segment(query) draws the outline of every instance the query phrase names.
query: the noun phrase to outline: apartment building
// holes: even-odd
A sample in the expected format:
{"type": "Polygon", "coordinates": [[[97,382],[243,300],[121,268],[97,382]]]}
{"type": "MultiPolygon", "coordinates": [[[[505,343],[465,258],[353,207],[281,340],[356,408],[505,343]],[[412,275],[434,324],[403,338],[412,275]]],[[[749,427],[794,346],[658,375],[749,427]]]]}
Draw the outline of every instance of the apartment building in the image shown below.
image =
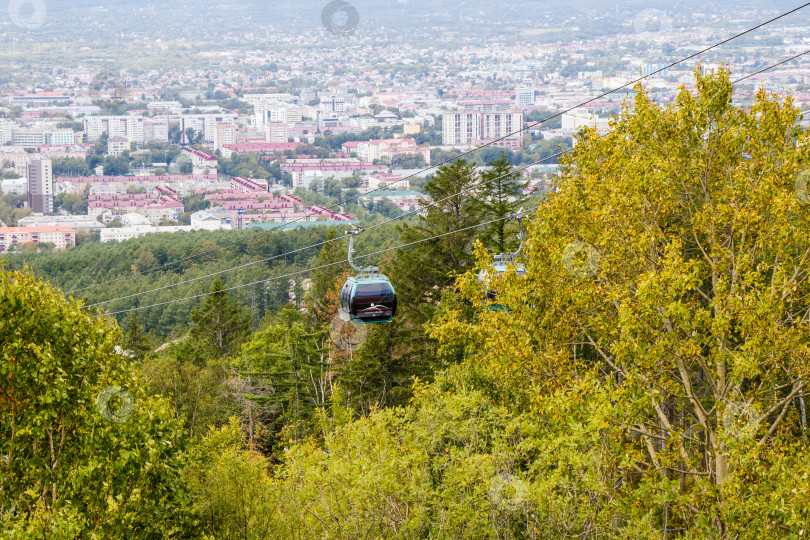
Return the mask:
{"type": "Polygon", "coordinates": [[[218,160],[216,155],[206,151],[193,148],[194,147],[183,147],[183,154],[187,156],[191,159],[194,174],[208,174],[213,171],[215,174],[218,164],[218,160]]]}
{"type": "Polygon", "coordinates": [[[12,131],[16,124],[12,120],[5,118],[0,118],[0,145],[4,145],[8,143],[12,142],[12,131]]]}
{"type": "Polygon", "coordinates": [[[180,125],[183,144],[188,144],[187,138],[187,131],[190,127],[196,133],[203,133],[203,141],[213,143],[216,136],[217,124],[230,123],[236,124],[238,121],[238,114],[228,113],[213,113],[207,114],[184,115],[180,116],[180,125]]]}
{"type": "Polygon", "coordinates": [[[60,250],[75,246],[75,232],[74,228],[59,226],[36,226],[32,227],[4,227],[0,228],[0,252],[6,252],[10,250],[16,250],[21,245],[29,242],[40,243],[50,243],[60,250]]]}
{"type": "Polygon", "coordinates": [[[256,128],[262,130],[267,123],[288,123],[288,113],[289,105],[278,101],[262,101],[257,101],[254,106],[255,122],[256,128]]]}
{"type": "Polygon", "coordinates": [[[22,147],[4,146],[0,146],[0,167],[5,168],[10,167],[14,169],[15,173],[21,176],[25,176],[27,179],[28,164],[32,155],[24,151],[22,147]]]}
{"type": "Polygon", "coordinates": [[[519,111],[506,111],[504,112],[487,112],[481,113],[481,141],[477,141],[476,145],[487,143],[493,146],[508,148],[514,150],[518,150],[522,147],[523,135],[523,114],[519,111]]]}
{"type": "Polygon", "coordinates": [[[107,142],[107,151],[108,155],[113,156],[120,156],[124,152],[130,150],[131,147],[130,142],[127,138],[119,137],[109,138],[107,142]]]}
{"type": "Polygon", "coordinates": [[[129,213],[135,213],[143,215],[152,223],[157,225],[164,220],[176,221],[185,208],[175,191],[166,187],[158,187],[154,192],[141,194],[101,195],[89,195],[88,200],[88,215],[96,219],[100,216],[106,223],[129,213]]]}
{"type": "Polygon", "coordinates": [[[144,138],[145,142],[152,141],[168,143],[168,121],[164,119],[165,120],[159,120],[145,121],[143,126],[144,132],[144,138]]]}
{"type": "Polygon", "coordinates": [[[363,161],[372,162],[376,160],[386,160],[390,161],[397,157],[419,155],[423,157],[425,164],[430,164],[430,148],[427,146],[418,146],[416,142],[413,138],[402,138],[398,139],[386,139],[363,141],[348,141],[342,145],[342,151],[347,154],[356,153],[358,158],[363,161]]]}
{"type": "Polygon", "coordinates": [[[281,122],[269,122],[264,125],[265,142],[270,143],[283,143],[288,141],[288,127],[287,123],[281,122]]]}
{"type": "Polygon", "coordinates": [[[213,145],[215,150],[223,149],[224,145],[234,144],[236,141],[236,123],[217,123],[215,127],[214,134],[213,145]]]}
{"type": "Polygon", "coordinates": [[[516,88],[515,105],[513,105],[517,108],[522,108],[534,105],[535,101],[535,89],[532,87],[527,87],[524,86],[516,88]]]}
{"type": "Polygon", "coordinates": [[[475,146],[488,143],[494,146],[517,150],[522,147],[523,133],[519,130],[523,129],[523,113],[517,110],[480,112],[466,110],[464,111],[449,111],[444,113],[442,126],[443,144],[450,146],[475,146]]]}
{"type": "Polygon", "coordinates": [[[53,186],[52,163],[49,158],[42,156],[35,156],[30,159],[27,167],[28,189],[28,204],[34,213],[47,214],[53,214],[53,186]]]}
{"type": "Polygon", "coordinates": [[[477,111],[448,111],[443,113],[442,124],[442,143],[449,146],[472,145],[473,141],[477,140],[481,138],[481,123],[480,119],[481,113],[477,111]]]}
{"type": "Polygon", "coordinates": [[[140,144],[145,142],[144,131],[145,118],[141,117],[131,116],[92,116],[84,118],[84,125],[85,131],[89,140],[97,140],[102,134],[106,134],[110,138],[125,138],[132,142],[140,144]]]}

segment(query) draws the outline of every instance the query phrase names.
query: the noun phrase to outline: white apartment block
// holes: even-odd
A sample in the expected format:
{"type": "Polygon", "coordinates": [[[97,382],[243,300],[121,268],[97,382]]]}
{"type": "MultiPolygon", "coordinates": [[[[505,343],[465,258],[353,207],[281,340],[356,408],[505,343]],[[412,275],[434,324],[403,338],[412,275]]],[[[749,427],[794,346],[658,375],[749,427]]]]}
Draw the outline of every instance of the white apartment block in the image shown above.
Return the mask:
{"type": "Polygon", "coordinates": [[[88,215],[63,215],[41,216],[29,216],[17,220],[20,227],[42,227],[46,226],[61,227],[69,227],[78,230],[100,230],[105,228],[105,225],[88,215]]]}
{"type": "Polygon", "coordinates": [[[256,128],[261,129],[268,123],[288,123],[288,104],[277,101],[259,101],[254,106],[255,120],[256,128]]]}
{"type": "Polygon", "coordinates": [[[264,125],[265,142],[270,143],[284,143],[288,142],[288,127],[286,123],[278,122],[269,122],[264,125]]]}
{"type": "Polygon", "coordinates": [[[510,111],[492,111],[488,112],[470,111],[464,111],[444,112],[443,117],[443,144],[453,146],[474,146],[489,142],[494,146],[517,150],[522,146],[523,134],[521,130],[523,126],[523,112],[516,110],[510,111]]]}
{"type": "Polygon", "coordinates": [[[139,144],[145,142],[144,133],[144,125],[145,121],[143,117],[127,116],[93,116],[84,118],[84,125],[85,131],[89,140],[96,140],[106,133],[109,138],[127,138],[128,140],[139,144]]]}
{"type": "Polygon", "coordinates": [[[234,144],[236,141],[236,123],[218,123],[215,127],[214,134],[213,145],[215,151],[222,148],[225,144],[234,144]]]}
{"type": "Polygon", "coordinates": [[[16,179],[6,179],[0,180],[0,190],[4,194],[8,194],[23,195],[27,193],[27,185],[28,183],[27,178],[18,178],[16,179]]]}
{"type": "Polygon", "coordinates": [[[523,127],[523,116],[522,112],[516,111],[506,111],[504,112],[485,112],[481,113],[481,138],[487,140],[505,137],[514,139],[515,138],[522,140],[523,134],[521,130],[523,127]]]}
{"type": "Polygon", "coordinates": [[[35,148],[36,146],[45,144],[45,137],[43,131],[32,129],[20,129],[12,129],[12,145],[27,148],[35,148]]]}
{"type": "Polygon", "coordinates": [[[228,113],[222,113],[220,114],[208,114],[182,115],[180,118],[180,125],[183,143],[187,143],[186,138],[186,132],[188,128],[194,129],[195,133],[203,133],[203,141],[212,143],[216,135],[216,128],[217,124],[226,123],[238,123],[238,114],[228,113]]]}
{"type": "Polygon", "coordinates": [[[129,227],[107,228],[101,229],[100,234],[100,242],[103,243],[114,241],[122,242],[134,238],[138,238],[147,234],[160,233],[173,233],[183,231],[191,231],[195,229],[191,226],[184,225],[178,226],[164,226],[142,225],[134,225],[129,227]]]}
{"type": "Polygon", "coordinates": [[[583,109],[579,109],[562,114],[561,125],[561,130],[572,134],[583,127],[595,127],[602,133],[606,133],[609,127],[609,117],[601,118],[583,109]]]}
{"type": "Polygon", "coordinates": [[[168,142],[168,120],[153,120],[144,122],[144,136],[145,142],[151,141],[162,142],[168,142]]]}
{"type": "Polygon", "coordinates": [[[61,129],[63,130],[49,131],[44,132],[44,144],[49,145],[70,145],[75,144],[75,133],[70,129],[61,129]]]}
{"type": "Polygon", "coordinates": [[[321,97],[319,107],[320,111],[325,114],[344,114],[348,108],[344,96],[334,95],[326,95],[321,97]]]}
{"type": "Polygon", "coordinates": [[[295,124],[303,122],[303,107],[292,105],[287,106],[287,124],[295,124]]]}
{"type": "Polygon", "coordinates": [[[12,120],[4,118],[0,118],[0,146],[12,142],[12,131],[15,125],[15,124],[12,120]]]}
{"type": "Polygon", "coordinates": [[[442,141],[443,145],[472,145],[474,141],[481,139],[481,130],[480,113],[476,111],[448,111],[443,113],[442,126],[442,141]]]}
{"type": "Polygon", "coordinates": [[[53,189],[52,162],[48,157],[32,157],[28,165],[28,204],[34,213],[47,214],[53,214],[53,189]]]}
{"type": "Polygon", "coordinates": [[[165,220],[177,221],[182,210],[174,207],[153,207],[112,207],[92,207],[88,208],[88,215],[95,219],[101,218],[104,223],[109,223],[129,213],[136,213],[144,216],[152,223],[156,225],[165,220]]]}
{"type": "Polygon", "coordinates": [[[130,142],[127,138],[119,137],[109,138],[107,142],[107,154],[111,156],[120,156],[124,152],[130,150],[131,147],[130,142]]]}

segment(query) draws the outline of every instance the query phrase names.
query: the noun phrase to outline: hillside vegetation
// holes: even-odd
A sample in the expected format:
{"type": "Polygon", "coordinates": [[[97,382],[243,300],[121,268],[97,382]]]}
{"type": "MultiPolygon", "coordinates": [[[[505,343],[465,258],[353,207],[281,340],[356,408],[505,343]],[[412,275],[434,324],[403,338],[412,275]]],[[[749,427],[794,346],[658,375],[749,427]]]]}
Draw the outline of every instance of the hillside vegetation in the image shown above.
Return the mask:
{"type": "MultiPolygon", "coordinates": [[[[15,538],[65,537],[214,538],[803,538],[810,529],[810,462],[805,401],[810,345],[808,334],[810,227],[805,169],[810,161],[808,135],[796,126],[800,114],[790,101],[760,92],[751,111],[733,108],[728,73],[697,77],[697,91],[682,90],[675,105],[659,107],[642,88],[605,136],[587,128],[579,134],[576,151],[565,156],[557,191],[528,216],[523,277],[512,270],[491,282],[501,309],[494,309],[477,274],[492,262],[491,252],[515,250],[515,223],[504,218],[520,206],[518,179],[474,178],[472,165],[461,161],[443,167],[425,187],[434,199],[470,188],[466,194],[425,208],[417,220],[398,228],[399,242],[423,242],[380,259],[401,300],[395,322],[372,326],[357,348],[338,348],[329,334],[346,268],[336,265],[314,271],[303,301],[269,310],[259,322],[215,279],[206,298],[190,305],[186,330],[176,323],[173,343],[156,352],[138,316],[126,319],[123,337],[116,325],[64,298],[26,272],[5,272],[0,279],[0,468],[0,528],[15,538]],[[90,405],[106,383],[129,388],[136,407],[127,421],[107,422],[90,405]]],[[[344,259],[345,246],[329,242],[307,266],[320,266],[344,259]]],[[[55,259],[46,254],[31,260],[32,269],[45,275],[55,259]]],[[[70,287],[89,281],[71,268],[70,287]]]]}

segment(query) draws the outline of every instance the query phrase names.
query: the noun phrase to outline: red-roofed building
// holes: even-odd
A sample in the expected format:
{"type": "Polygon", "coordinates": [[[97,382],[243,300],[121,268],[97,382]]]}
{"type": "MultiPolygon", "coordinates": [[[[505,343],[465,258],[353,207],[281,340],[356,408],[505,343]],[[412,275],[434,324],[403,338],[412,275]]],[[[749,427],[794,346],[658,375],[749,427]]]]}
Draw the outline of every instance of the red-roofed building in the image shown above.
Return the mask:
{"type": "Polygon", "coordinates": [[[286,143],[243,143],[227,144],[223,145],[223,149],[233,152],[240,153],[270,153],[283,152],[288,150],[293,151],[302,143],[288,142],[286,143]]]}
{"type": "Polygon", "coordinates": [[[266,180],[245,178],[241,177],[233,177],[231,180],[230,186],[232,190],[239,190],[245,193],[258,192],[268,193],[268,185],[266,180]]]}
{"type": "Polygon", "coordinates": [[[184,210],[184,204],[176,195],[175,191],[167,186],[159,186],[151,193],[105,195],[88,195],[88,215],[96,218],[105,213],[105,221],[113,221],[116,217],[129,213],[135,213],[145,215],[153,224],[159,224],[165,220],[177,221],[184,210]]]}

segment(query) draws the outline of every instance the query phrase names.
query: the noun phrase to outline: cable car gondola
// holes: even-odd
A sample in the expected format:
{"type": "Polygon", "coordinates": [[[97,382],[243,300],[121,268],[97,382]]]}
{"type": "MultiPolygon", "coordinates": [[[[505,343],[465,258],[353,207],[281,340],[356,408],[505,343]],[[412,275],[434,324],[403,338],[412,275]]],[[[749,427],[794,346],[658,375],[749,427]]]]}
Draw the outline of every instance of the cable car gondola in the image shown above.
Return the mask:
{"type": "Polygon", "coordinates": [[[520,215],[516,216],[517,221],[518,219],[520,245],[517,251],[513,253],[503,254],[498,254],[493,257],[493,264],[489,269],[480,271],[478,275],[478,280],[486,287],[485,301],[489,303],[489,309],[494,311],[499,310],[512,311],[505,307],[494,303],[497,297],[497,291],[491,287],[491,283],[494,277],[499,277],[504,275],[510,265],[515,266],[515,272],[517,276],[522,276],[526,274],[526,268],[524,264],[514,262],[514,260],[520,253],[523,247],[524,233],[522,221],[524,216],[520,215]]]}
{"type": "Polygon", "coordinates": [[[390,322],[396,313],[397,301],[393,286],[385,275],[379,273],[378,268],[374,267],[358,268],[352,261],[354,236],[360,233],[362,229],[346,232],[351,234],[348,255],[348,263],[360,274],[348,278],[341,290],[339,316],[341,320],[358,324],[390,322]]]}

